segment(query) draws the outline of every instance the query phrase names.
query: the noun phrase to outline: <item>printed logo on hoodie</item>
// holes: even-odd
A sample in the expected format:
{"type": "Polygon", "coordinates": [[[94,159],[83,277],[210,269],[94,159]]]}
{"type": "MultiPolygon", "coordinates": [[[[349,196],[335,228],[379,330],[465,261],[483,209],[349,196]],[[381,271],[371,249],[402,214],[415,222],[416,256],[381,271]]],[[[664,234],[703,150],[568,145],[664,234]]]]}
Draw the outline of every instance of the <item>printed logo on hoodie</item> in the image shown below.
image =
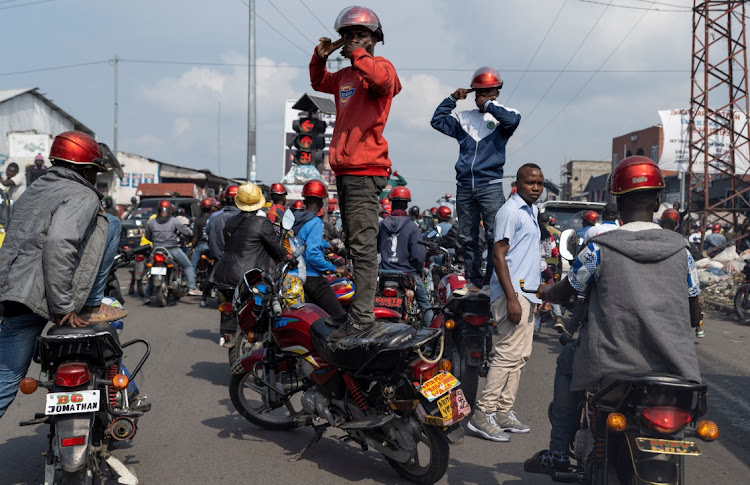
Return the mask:
{"type": "Polygon", "coordinates": [[[347,82],[340,87],[339,92],[339,102],[341,106],[345,106],[349,101],[350,98],[352,97],[356,90],[351,82],[347,82]]]}

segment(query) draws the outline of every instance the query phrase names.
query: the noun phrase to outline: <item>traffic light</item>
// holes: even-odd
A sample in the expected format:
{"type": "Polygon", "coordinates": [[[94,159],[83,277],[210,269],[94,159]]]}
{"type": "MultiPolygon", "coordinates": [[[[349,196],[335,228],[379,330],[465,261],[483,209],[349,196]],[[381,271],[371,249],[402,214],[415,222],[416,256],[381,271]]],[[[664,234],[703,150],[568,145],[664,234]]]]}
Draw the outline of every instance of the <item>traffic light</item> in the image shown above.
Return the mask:
{"type": "Polygon", "coordinates": [[[317,164],[323,161],[323,155],[322,151],[325,147],[325,139],[323,135],[327,125],[325,121],[318,119],[305,116],[293,121],[293,128],[297,135],[292,142],[292,146],[297,149],[295,156],[295,162],[304,165],[317,164]]]}

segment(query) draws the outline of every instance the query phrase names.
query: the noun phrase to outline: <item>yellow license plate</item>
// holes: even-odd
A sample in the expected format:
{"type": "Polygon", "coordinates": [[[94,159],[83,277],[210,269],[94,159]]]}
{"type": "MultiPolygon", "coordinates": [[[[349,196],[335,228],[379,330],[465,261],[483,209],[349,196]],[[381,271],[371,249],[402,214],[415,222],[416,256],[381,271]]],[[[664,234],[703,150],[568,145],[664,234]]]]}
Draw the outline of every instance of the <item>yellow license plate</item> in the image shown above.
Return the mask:
{"type": "Polygon", "coordinates": [[[449,372],[441,372],[434,377],[423,383],[420,388],[420,393],[431,402],[443,395],[447,393],[452,389],[458,386],[461,383],[449,372]]]}
{"type": "Polygon", "coordinates": [[[668,440],[653,438],[642,438],[640,437],[635,439],[637,448],[641,451],[650,453],[680,455],[700,455],[701,451],[696,443],[687,441],[668,440]]]}
{"type": "Polygon", "coordinates": [[[437,400],[438,409],[442,417],[427,415],[424,420],[426,424],[438,426],[448,426],[460,421],[471,413],[471,409],[461,389],[455,389],[437,400]]]}

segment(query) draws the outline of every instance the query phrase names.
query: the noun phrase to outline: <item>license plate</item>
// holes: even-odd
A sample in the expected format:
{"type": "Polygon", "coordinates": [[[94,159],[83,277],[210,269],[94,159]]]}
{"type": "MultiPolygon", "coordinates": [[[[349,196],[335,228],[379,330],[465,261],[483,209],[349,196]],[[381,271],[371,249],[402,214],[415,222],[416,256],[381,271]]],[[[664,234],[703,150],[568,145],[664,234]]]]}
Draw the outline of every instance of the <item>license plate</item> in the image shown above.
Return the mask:
{"type": "Polygon", "coordinates": [[[458,386],[461,383],[449,372],[441,372],[434,377],[423,383],[420,388],[420,393],[431,402],[443,395],[447,393],[452,389],[458,386]]]}
{"type": "Polygon", "coordinates": [[[449,392],[449,394],[442,396],[437,402],[441,417],[435,416],[425,416],[425,423],[438,426],[448,426],[458,422],[469,415],[471,413],[471,409],[461,389],[457,389],[449,392]]]}
{"type": "Polygon", "coordinates": [[[681,441],[652,438],[643,438],[639,437],[635,439],[637,447],[640,451],[651,453],[678,455],[700,455],[701,451],[695,442],[681,441]]]}
{"type": "Polygon", "coordinates": [[[48,393],[45,410],[46,415],[70,414],[99,411],[100,395],[100,390],[86,390],[67,393],[48,393]]]}
{"type": "Polygon", "coordinates": [[[378,306],[390,308],[400,308],[404,299],[396,297],[389,297],[377,296],[375,299],[375,305],[378,306]]]}
{"type": "Polygon", "coordinates": [[[155,275],[166,275],[167,273],[167,268],[165,267],[152,267],[150,270],[150,274],[155,275]]]}

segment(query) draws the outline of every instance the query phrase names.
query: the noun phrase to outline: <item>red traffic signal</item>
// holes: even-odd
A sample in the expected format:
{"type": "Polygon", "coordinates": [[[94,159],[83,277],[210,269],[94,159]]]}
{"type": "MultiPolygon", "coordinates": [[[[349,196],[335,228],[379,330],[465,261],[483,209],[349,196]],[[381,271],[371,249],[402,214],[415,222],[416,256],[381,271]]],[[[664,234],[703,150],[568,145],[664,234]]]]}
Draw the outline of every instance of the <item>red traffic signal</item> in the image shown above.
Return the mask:
{"type": "Polygon", "coordinates": [[[304,165],[317,165],[323,162],[323,152],[318,151],[314,152],[304,151],[297,151],[294,156],[294,161],[299,164],[304,165]]]}
{"type": "Polygon", "coordinates": [[[303,134],[322,134],[326,131],[327,124],[325,121],[315,118],[305,117],[293,121],[293,130],[298,133],[303,134]]]}
{"type": "Polygon", "coordinates": [[[323,149],[325,148],[325,138],[319,135],[299,134],[293,141],[293,146],[298,149],[304,151],[311,151],[323,149]]]}

